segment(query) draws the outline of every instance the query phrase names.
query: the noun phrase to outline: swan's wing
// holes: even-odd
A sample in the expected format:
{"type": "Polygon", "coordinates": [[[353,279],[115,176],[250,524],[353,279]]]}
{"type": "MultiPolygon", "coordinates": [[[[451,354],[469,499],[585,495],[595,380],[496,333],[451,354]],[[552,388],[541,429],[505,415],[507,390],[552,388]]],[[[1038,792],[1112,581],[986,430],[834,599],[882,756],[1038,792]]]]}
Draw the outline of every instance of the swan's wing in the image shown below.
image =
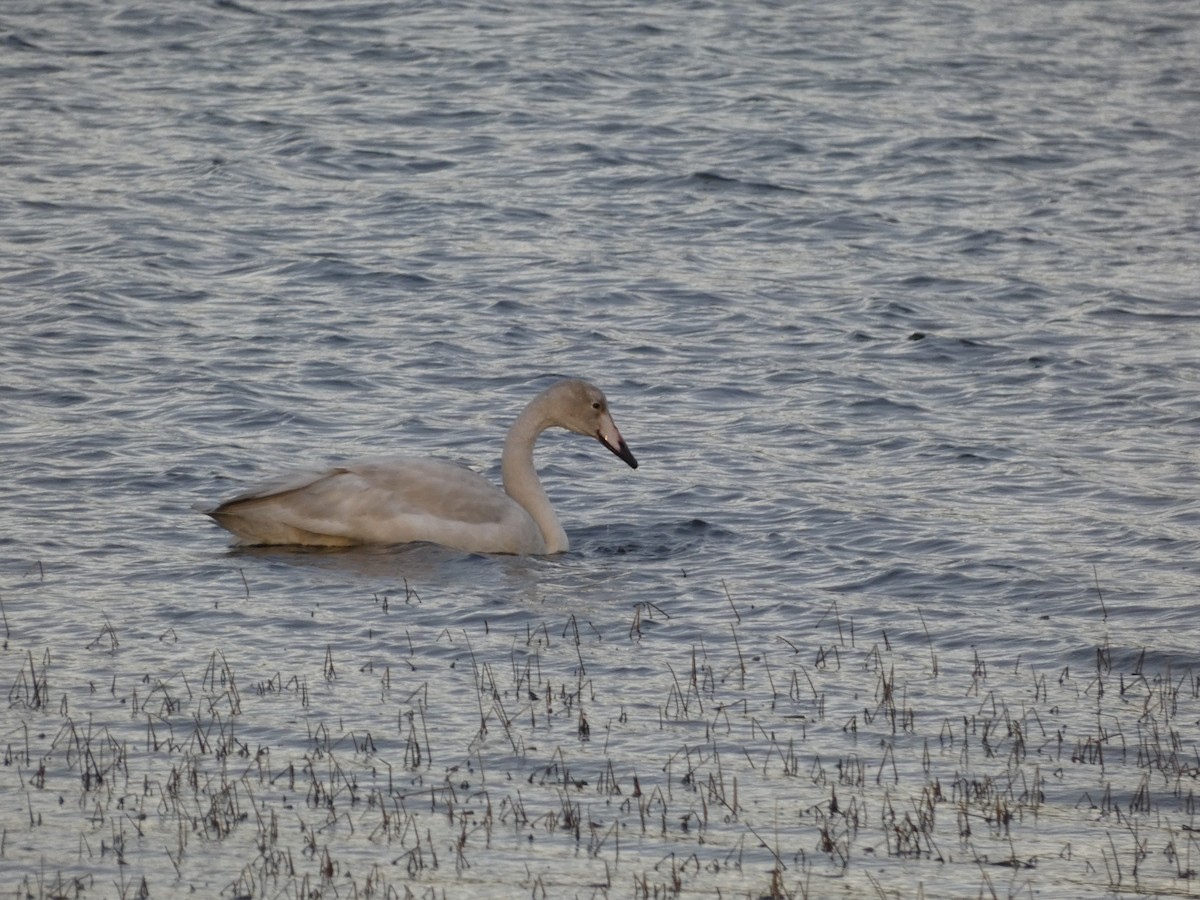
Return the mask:
{"type": "Polygon", "coordinates": [[[542,540],[539,530],[521,506],[482,477],[460,466],[437,460],[398,457],[355,462],[320,472],[301,473],[253,490],[220,505],[208,514],[246,542],[338,545],[427,541],[464,549],[497,552],[539,552],[528,548],[542,540]]]}

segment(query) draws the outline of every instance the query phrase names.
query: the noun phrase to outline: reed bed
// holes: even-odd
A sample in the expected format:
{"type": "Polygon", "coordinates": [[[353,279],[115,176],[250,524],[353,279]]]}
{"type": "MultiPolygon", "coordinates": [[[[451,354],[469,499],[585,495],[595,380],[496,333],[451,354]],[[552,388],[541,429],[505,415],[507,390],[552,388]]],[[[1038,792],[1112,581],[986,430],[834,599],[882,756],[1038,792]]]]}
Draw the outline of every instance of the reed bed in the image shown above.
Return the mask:
{"type": "Polygon", "coordinates": [[[102,616],[76,648],[40,646],[21,630],[17,604],[8,603],[0,667],[7,703],[0,725],[0,868],[10,897],[438,898],[469,897],[955,897],[1200,896],[1200,831],[1195,798],[1200,776],[1200,675],[1193,669],[1098,645],[1086,669],[989,658],[981,650],[938,647],[916,610],[905,624],[927,638],[897,643],[882,629],[873,635],[838,616],[814,615],[781,630],[778,614],[729,602],[700,637],[664,604],[635,603],[604,625],[578,616],[439,628],[409,625],[403,612],[425,601],[412,593],[361,598],[375,645],[328,635],[307,653],[274,660],[248,645],[180,635],[138,636],[102,616]]]}

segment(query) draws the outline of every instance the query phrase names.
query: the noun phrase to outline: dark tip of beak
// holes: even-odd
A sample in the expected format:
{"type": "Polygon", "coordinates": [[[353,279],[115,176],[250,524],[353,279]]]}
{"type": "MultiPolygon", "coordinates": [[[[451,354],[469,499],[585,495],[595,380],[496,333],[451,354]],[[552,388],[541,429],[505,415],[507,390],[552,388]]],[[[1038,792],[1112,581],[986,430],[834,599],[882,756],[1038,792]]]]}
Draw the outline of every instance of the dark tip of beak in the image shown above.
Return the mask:
{"type": "Polygon", "coordinates": [[[598,440],[606,447],[632,468],[638,468],[638,463],[625,441],[621,439],[618,445],[614,446],[602,437],[598,435],[598,440]]]}

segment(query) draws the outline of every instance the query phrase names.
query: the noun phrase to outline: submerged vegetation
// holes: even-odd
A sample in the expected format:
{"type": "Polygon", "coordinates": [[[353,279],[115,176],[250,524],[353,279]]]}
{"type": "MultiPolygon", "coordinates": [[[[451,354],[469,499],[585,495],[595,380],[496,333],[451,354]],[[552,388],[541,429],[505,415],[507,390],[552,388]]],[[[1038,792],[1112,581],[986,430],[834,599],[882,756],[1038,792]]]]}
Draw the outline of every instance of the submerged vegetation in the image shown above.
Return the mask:
{"type": "Polygon", "coordinates": [[[0,665],[8,704],[0,723],[0,858],[9,897],[147,897],[189,894],[238,898],[531,896],[536,897],[1071,897],[1086,892],[1155,896],[1199,896],[1200,677],[1193,668],[1106,646],[1095,647],[1089,665],[1048,668],[911,639],[901,647],[884,631],[870,635],[830,607],[796,616],[793,630],[778,630],[778,615],[729,600],[701,639],[662,606],[640,603],[603,624],[574,616],[436,629],[411,626],[404,614],[423,602],[411,589],[400,596],[366,596],[359,608],[372,623],[370,653],[328,635],[299,654],[214,641],[198,651],[172,627],[152,638],[101,617],[78,648],[40,646],[8,603],[0,665]]]}

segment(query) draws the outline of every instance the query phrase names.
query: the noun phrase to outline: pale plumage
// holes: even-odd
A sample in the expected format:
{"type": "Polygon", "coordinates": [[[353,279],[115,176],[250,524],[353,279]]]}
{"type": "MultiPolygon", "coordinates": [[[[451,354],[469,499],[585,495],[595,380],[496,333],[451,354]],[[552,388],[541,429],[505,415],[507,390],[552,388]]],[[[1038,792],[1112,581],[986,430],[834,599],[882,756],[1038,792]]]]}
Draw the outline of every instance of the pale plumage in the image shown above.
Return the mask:
{"type": "Polygon", "coordinates": [[[558,382],[531,400],[508,432],[502,459],[503,491],[468,469],[441,460],[401,457],[362,460],[319,472],[300,473],[231,499],[207,513],[246,544],[290,544],[341,546],[376,543],[394,544],[422,541],[473,552],[543,554],[566,551],[570,545],[538,479],[531,454],[540,432],[554,426],[595,437],[634,469],[638,465],[608,412],[606,399],[600,389],[579,379],[558,382]]]}

